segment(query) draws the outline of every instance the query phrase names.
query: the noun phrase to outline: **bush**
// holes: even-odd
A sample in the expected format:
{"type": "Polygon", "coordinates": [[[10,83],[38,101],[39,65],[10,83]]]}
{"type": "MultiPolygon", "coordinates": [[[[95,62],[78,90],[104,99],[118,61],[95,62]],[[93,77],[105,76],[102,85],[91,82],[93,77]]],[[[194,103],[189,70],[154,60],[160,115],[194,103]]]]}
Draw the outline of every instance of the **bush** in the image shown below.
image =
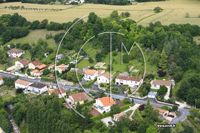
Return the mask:
{"type": "Polygon", "coordinates": [[[126,104],[130,103],[130,99],[128,98],[124,98],[123,101],[124,104],[126,104]]]}
{"type": "Polygon", "coordinates": [[[161,7],[158,6],[153,9],[153,10],[155,13],[159,13],[160,12],[163,10],[161,7]]]}
{"type": "Polygon", "coordinates": [[[167,110],[170,112],[172,112],[172,109],[170,108],[167,110]]]}
{"type": "Polygon", "coordinates": [[[89,62],[92,63],[95,61],[90,57],[89,58],[89,62]]]}
{"type": "Polygon", "coordinates": [[[130,105],[129,103],[128,105],[126,105],[120,108],[121,112],[122,112],[128,109],[130,105]]]}
{"type": "Polygon", "coordinates": [[[55,83],[55,79],[52,79],[41,77],[41,80],[44,81],[51,82],[55,83]]]}
{"type": "Polygon", "coordinates": [[[190,119],[188,118],[193,119],[194,119],[194,116],[192,115],[187,115],[187,119],[190,119]]]}
{"type": "Polygon", "coordinates": [[[172,110],[175,111],[177,111],[178,107],[179,106],[172,106],[172,110]]]}
{"type": "Polygon", "coordinates": [[[157,72],[159,75],[159,77],[164,77],[166,74],[167,73],[161,70],[157,71],[157,72]]]}
{"type": "Polygon", "coordinates": [[[162,123],[164,121],[161,119],[157,119],[157,122],[162,123]]]}
{"type": "Polygon", "coordinates": [[[197,126],[195,122],[193,120],[189,114],[187,117],[187,118],[198,131],[200,132],[200,130],[199,126],[197,126]]]}
{"type": "Polygon", "coordinates": [[[168,110],[168,106],[162,106],[161,109],[163,109],[168,110]]]}
{"type": "Polygon", "coordinates": [[[140,119],[143,120],[144,120],[142,116],[141,115],[140,110],[139,112],[139,108],[137,108],[137,112],[140,119]]]}
{"type": "Polygon", "coordinates": [[[194,121],[195,123],[199,123],[199,121],[195,119],[194,121]]]}
{"type": "Polygon", "coordinates": [[[100,87],[104,87],[104,84],[102,83],[100,83],[100,87]]]}

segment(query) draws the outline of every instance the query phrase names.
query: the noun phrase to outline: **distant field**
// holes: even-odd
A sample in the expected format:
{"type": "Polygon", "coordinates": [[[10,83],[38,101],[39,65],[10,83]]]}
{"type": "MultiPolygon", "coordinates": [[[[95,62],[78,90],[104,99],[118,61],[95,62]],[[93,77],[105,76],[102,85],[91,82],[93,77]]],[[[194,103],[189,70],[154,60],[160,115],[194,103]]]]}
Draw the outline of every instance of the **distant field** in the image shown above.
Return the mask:
{"type": "MultiPolygon", "coordinates": [[[[72,21],[76,18],[79,18],[85,15],[89,15],[90,12],[94,12],[100,17],[108,17],[110,13],[114,10],[118,10],[119,14],[126,11],[130,12],[131,15],[130,18],[136,21],[139,21],[138,25],[139,24],[146,26],[151,22],[161,21],[162,23],[163,24],[168,25],[172,23],[176,23],[178,24],[183,23],[187,23],[199,25],[200,18],[198,18],[198,14],[200,14],[200,2],[197,0],[171,0],[167,1],[157,2],[153,2],[137,3],[136,5],[120,6],[107,5],[93,4],[83,4],[79,6],[65,5],[50,5],[28,4],[24,4],[19,2],[9,3],[0,4],[0,15],[3,14],[12,14],[16,12],[25,17],[30,21],[47,19],[50,21],[61,22],[59,23],[65,22],[72,21]],[[37,8],[60,9],[65,9],[62,11],[43,11],[21,10],[14,10],[2,9],[6,6],[22,6],[22,5],[26,8],[37,8]],[[156,14],[152,10],[157,6],[159,6],[164,9],[163,12],[156,14]],[[190,18],[185,18],[185,13],[189,13],[190,18]],[[143,20],[141,21],[138,20],[143,20]]],[[[87,20],[87,16],[86,18],[83,20],[87,20]]]]}

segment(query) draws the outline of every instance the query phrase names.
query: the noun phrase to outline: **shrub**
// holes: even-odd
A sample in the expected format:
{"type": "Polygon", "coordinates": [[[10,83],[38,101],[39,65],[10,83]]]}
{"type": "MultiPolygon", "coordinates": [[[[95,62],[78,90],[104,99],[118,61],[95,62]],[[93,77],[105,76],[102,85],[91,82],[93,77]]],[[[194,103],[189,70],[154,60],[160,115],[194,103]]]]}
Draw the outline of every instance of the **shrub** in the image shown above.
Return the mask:
{"type": "Polygon", "coordinates": [[[178,107],[179,106],[172,106],[172,110],[175,111],[177,111],[178,107]]]}
{"type": "Polygon", "coordinates": [[[121,112],[122,112],[128,109],[130,105],[129,103],[128,105],[126,105],[120,108],[121,112]]]}
{"type": "Polygon", "coordinates": [[[163,109],[168,110],[168,106],[162,106],[161,109],[163,109]]]}
{"type": "Polygon", "coordinates": [[[185,16],[185,18],[189,18],[190,17],[189,13],[186,13],[185,16]]]}
{"type": "Polygon", "coordinates": [[[194,121],[195,123],[199,123],[199,121],[195,119],[194,121]]]}
{"type": "Polygon", "coordinates": [[[153,9],[153,10],[155,13],[159,13],[160,12],[163,10],[161,7],[158,6],[153,9]]]}
{"type": "Polygon", "coordinates": [[[167,73],[161,70],[157,71],[157,72],[159,75],[159,77],[164,77],[166,74],[167,73]]]}
{"type": "Polygon", "coordinates": [[[157,119],[157,122],[162,123],[164,121],[161,119],[157,119]]]}
{"type": "Polygon", "coordinates": [[[172,109],[170,108],[167,110],[170,112],[172,112],[172,109]]]}
{"type": "Polygon", "coordinates": [[[104,84],[102,83],[100,83],[100,87],[104,87],[104,84]]]}
{"type": "Polygon", "coordinates": [[[130,103],[130,99],[128,98],[124,98],[123,101],[124,104],[126,104],[130,103]]]}
{"type": "Polygon", "coordinates": [[[192,118],[190,119],[194,119],[194,116],[192,115],[187,115],[187,119],[192,118]]]}
{"type": "Polygon", "coordinates": [[[140,108],[137,108],[137,112],[140,119],[143,120],[143,117],[142,117],[140,112],[139,109],[140,108]]]}

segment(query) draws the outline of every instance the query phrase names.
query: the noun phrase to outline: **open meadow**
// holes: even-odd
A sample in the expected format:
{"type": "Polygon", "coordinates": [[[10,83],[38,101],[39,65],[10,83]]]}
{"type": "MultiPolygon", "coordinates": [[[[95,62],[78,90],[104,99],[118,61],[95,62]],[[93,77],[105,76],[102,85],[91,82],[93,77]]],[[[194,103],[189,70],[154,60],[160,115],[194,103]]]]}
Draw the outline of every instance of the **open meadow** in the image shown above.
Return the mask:
{"type": "MultiPolygon", "coordinates": [[[[65,22],[72,21],[76,18],[79,18],[85,15],[89,15],[90,12],[94,12],[100,17],[108,17],[113,10],[118,10],[119,13],[128,11],[131,14],[129,18],[134,20],[138,22],[138,24],[140,24],[144,26],[146,26],[151,22],[161,21],[162,24],[167,25],[174,23],[180,24],[181,23],[187,23],[199,25],[200,18],[198,17],[200,13],[200,1],[194,0],[170,0],[168,1],[156,2],[134,3],[134,5],[120,6],[107,5],[95,4],[83,4],[78,6],[66,5],[50,5],[30,4],[26,4],[18,2],[10,3],[6,3],[0,4],[0,15],[5,14],[12,14],[16,12],[18,13],[30,21],[38,20],[40,21],[46,18],[50,21],[58,22],[60,23],[65,22]],[[55,9],[64,9],[61,11],[53,11],[47,10],[49,11],[27,10],[22,10],[20,9],[16,10],[4,9],[5,6],[9,7],[10,6],[23,6],[26,8],[32,8],[55,9]],[[164,9],[161,13],[155,14],[153,11],[153,9],[158,6],[159,6],[164,9]],[[186,18],[185,17],[186,13],[188,13],[190,17],[186,18]]],[[[84,20],[88,20],[86,16],[84,20]]]]}

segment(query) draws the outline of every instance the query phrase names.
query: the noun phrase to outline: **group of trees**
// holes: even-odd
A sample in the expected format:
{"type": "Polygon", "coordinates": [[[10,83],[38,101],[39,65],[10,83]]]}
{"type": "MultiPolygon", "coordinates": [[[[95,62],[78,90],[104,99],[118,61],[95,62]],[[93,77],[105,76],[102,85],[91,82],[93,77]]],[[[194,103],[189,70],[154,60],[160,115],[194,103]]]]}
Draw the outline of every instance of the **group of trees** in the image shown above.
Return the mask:
{"type": "Polygon", "coordinates": [[[4,108],[4,102],[1,96],[0,97],[0,126],[4,131],[4,132],[8,133],[12,131],[12,128],[8,119],[7,120],[8,115],[4,108]]]}
{"type": "Polygon", "coordinates": [[[14,15],[6,14],[2,14],[4,15],[0,16],[0,44],[4,44],[14,38],[20,38],[25,36],[28,35],[29,31],[29,29],[36,30],[34,29],[39,29],[56,30],[65,30],[69,28],[70,25],[71,27],[72,22],[65,23],[59,24],[61,23],[51,22],[49,24],[47,19],[42,20],[41,22],[37,20],[36,20],[32,22],[25,20],[27,19],[23,17],[17,13],[12,14],[14,15]]]}
{"type": "Polygon", "coordinates": [[[89,3],[100,4],[115,5],[129,5],[130,3],[130,1],[126,0],[85,0],[85,3],[89,3]]]}
{"type": "Polygon", "coordinates": [[[9,41],[13,38],[20,38],[26,36],[29,32],[28,28],[27,27],[23,27],[23,26],[26,21],[26,19],[20,15],[19,15],[16,13],[12,15],[8,14],[3,14],[0,18],[0,44],[3,44],[9,41]]]}
{"type": "Polygon", "coordinates": [[[200,75],[198,74],[194,74],[189,77],[185,79],[184,80],[181,84],[177,94],[179,98],[180,97],[181,98],[191,105],[195,105],[195,99],[198,100],[196,99],[200,99],[200,83],[199,85],[200,81],[200,75]]]}

